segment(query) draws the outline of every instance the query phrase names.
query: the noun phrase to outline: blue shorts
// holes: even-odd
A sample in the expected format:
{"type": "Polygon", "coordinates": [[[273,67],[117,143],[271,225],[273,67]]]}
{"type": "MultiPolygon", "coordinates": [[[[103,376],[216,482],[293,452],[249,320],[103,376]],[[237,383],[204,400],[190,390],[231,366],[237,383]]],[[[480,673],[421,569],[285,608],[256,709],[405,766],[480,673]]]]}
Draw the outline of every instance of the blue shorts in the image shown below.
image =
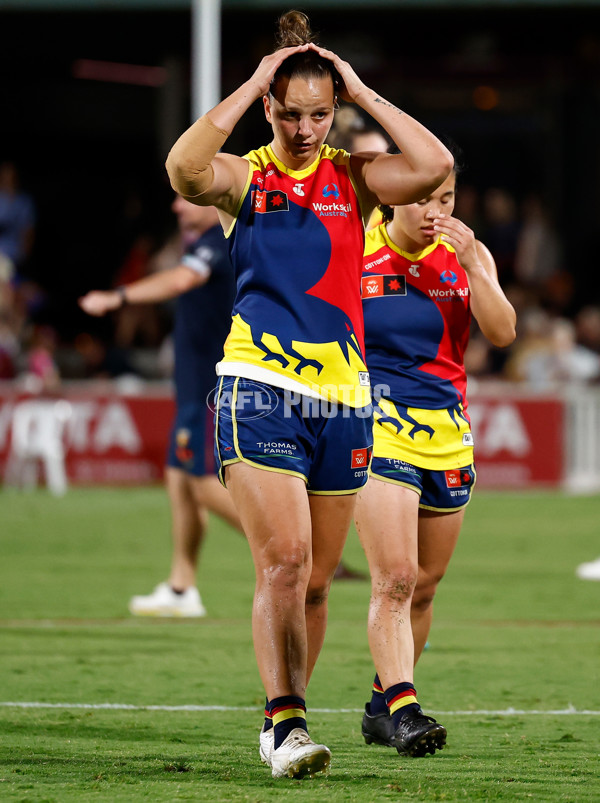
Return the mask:
{"type": "Polygon", "coordinates": [[[476,479],[476,473],[474,464],[460,468],[444,470],[433,470],[420,468],[399,459],[377,457],[373,456],[369,474],[381,480],[416,490],[420,498],[419,507],[438,512],[454,512],[468,505],[476,479]]]}
{"type": "Polygon", "coordinates": [[[167,460],[167,466],[181,469],[195,476],[202,476],[216,473],[213,442],[214,438],[214,414],[204,401],[200,403],[190,403],[177,407],[175,420],[171,432],[167,460]]]}
{"type": "Polygon", "coordinates": [[[353,408],[341,404],[314,399],[273,386],[242,378],[225,376],[220,379],[216,399],[216,439],[215,450],[220,479],[224,483],[224,467],[239,460],[257,467],[302,478],[305,482],[309,493],[339,495],[357,492],[367,481],[369,463],[372,450],[372,422],[371,407],[353,408]]]}

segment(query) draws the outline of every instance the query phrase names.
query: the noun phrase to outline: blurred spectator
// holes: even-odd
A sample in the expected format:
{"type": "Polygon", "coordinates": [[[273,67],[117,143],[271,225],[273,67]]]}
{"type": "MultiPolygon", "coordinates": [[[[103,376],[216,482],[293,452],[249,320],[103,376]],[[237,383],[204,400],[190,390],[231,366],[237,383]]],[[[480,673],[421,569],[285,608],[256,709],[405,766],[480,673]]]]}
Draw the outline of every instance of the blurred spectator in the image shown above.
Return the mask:
{"type": "Polygon", "coordinates": [[[521,207],[521,223],[518,237],[514,264],[515,278],[522,285],[535,288],[543,287],[553,276],[559,272],[561,265],[561,247],[553,226],[539,196],[531,193],[524,201],[521,207]]]}
{"type": "Polygon", "coordinates": [[[583,346],[577,344],[575,326],[573,322],[565,318],[552,318],[543,310],[531,310],[525,320],[525,331],[519,345],[510,361],[509,377],[517,381],[525,381],[538,390],[554,389],[564,385],[582,384],[592,382],[600,378],[600,355],[583,346]]]}
{"type": "Polygon", "coordinates": [[[20,350],[19,341],[12,324],[10,315],[8,311],[0,307],[0,380],[7,380],[12,379],[16,376],[18,356],[20,350]]]}
{"type": "Polygon", "coordinates": [[[91,379],[108,379],[133,375],[135,372],[126,351],[118,348],[111,344],[106,344],[100,336],[87,332],[82,332],[75,338],[74,349],[77,356],[77,374],[80,378],[91,379]]]}
{"type": "Polygon", "coordinates": [[[479,193],[473,185],[459,183],[457,187],[454,215],[472,229],[478,239],[481,237],[484,229],[484,222],[481,214],[479,193]]]}
{"type": "MultiPolygon", "coordinates": [[[[132,348],[135,344],[153,347],[157,347],[161,339],[161,330],[158,313],[156,307],[152,305],[137,306],[131,305],[125,305],[114,312],[116,319],[115,342],[117,348],[126,350],[132,348]]],[[[150,235],[145,233],[139,235],[134,241],[124,261],[113,282],[113,287],[117,287],[130,284],[143,278],[153,272],[152,257],[156,249],[155,239],[150,235]]]]}
{"type": "Polygon", "coordinates": [[[465,369],[469,377],[483,378],[494,373],[491,358],[491,350],[489,346],[489,342],[477,328],[470,336],[469,343],[464,356],[465,369]]]}
{"type": "Polygon", "coordinates": [[[30,343],[25,355],[25,372],[28,389],[36,393],[53,393],[60,384],[60,374],[54,358],[57,342],[57,336],[53,328],[47,325],[36,325],[31,328],[30,335],[30,343]]]}
{"type": "Polygon", "coordinates": [[[31,252],[33,242],[35,222],[35,210],[32,198],[20,190],[18,172],[14,163],[10,161],[5,161],[0,164],[0,256],[5,266],[4,270],[10,270],[12,274],[11,279],[19,281],[22,277],[21,272],[31,252]]]}
{"type": "Polygon", "coordinates": [[[19,335],[20,327],[20,319],[17,313],[14,288],[11,281],[13,273],[12,263],[0,254],[0,380],[13,379],[17,372],[17,362],[20,351],[19,335]]]}
{"type": "Polygon", "coordinates": [[[520,225],[517,215],[517,208],[515,200],[512,195],[505,190],[497,187],[487,189],[483,196],[484,224],[485,228],[483,238],[493,255],[496,263],[501,284],[506,285],[514,280],[515,274],[514,270],[518,239],[520,231],[520,225]]]}
{"type": "Polygon", "coordinates": [[[575,280],[573,275],[565,270],[559,270],[550,276],[543,285],[540,292],[540,300],[545,309],[555,316],[572,318],[574,312],[573,307],[575,295],[575,280]]]}
{"type": "Polygon", "coordinates": [[[582,308],[577,314],[575,318],[575,322],[577,338],[578,343],[595,352],[600,354],[600,306],[589,305],[582,308]]]}

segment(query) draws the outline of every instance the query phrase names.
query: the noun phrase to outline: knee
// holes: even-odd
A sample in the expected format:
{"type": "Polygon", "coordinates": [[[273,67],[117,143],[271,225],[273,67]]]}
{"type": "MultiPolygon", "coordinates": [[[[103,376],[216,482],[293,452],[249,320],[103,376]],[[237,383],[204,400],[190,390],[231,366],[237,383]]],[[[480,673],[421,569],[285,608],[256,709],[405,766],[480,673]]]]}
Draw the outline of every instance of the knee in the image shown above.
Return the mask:
{"type": "Polygon", "coordinates": [[[308,570],[309,558],[307,551],[302,545],[289,545],[291,546],[268,550],[262,559],[257,572],[270,585],[285,587],[294,587],[301,583],[308,570]]]}
{"type": "Polygon", "coordinates": [[[331,578],[315,578],[313,574],[310,580],[307,590],[306,597],[306,605],[316,607],[324,605],[327,601],[331,583],[331,578]]]}
{"type": "Polygon", "coordinates": [[[404,603],[412,598],[417,582],[417,568],[408,564],[404,564],[393,567],[387,567],[386,573],[381,573],[372,577],[372,592],[374,596],[384,597],[394,602],[400,603],[404,603]]]}
{"type": "Polygon", "coordinates": [[[431,576],[425,577],[419,576],[413,595],[412,604],[412,608],[418,612],[423,612],[430,608],[433,602],[439,584],[443,575],[432,577],[431,576]]]}

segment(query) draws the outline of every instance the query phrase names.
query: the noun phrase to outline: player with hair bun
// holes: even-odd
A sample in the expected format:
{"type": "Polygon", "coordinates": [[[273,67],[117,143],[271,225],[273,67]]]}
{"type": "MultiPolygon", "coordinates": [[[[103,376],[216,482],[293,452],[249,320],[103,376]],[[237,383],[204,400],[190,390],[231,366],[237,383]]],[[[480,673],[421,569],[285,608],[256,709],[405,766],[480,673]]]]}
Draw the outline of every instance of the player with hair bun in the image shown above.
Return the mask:
{"type": "Polygon", "coordinates": [[[365,364],[360,286],[365,221],[377,203],[409,204],[433,191],[452,170],[452,155],[432,133],[365,85],[346,61],[315,43],[307,16],[292,10],[279,19],[276,51],[264,57],[251,77],[195,123],[175,142],[166,162],[173,189],[195,204],[217,206],[238,281],[231,328],[218,369],[216,446],[221,478],[231,492],[250,546],[257,575],[252,619],[255,652],[267,699],[265,723],[260,736],[260,755],[275,777],[303,777],[329,768],[330,749],[309,739],[306,721],[306,689],[325,636],[328,591],[341,555],[353,513],[356,492],[365,483],[371,442],[369,378],[365,364]],[[368,153],[352,155],[325,145],[338,98],[357,104],[379,124],[401,150],[401,154],[368,153]],[[221,150],[243,114],[260,98],[272,130],[271,143],[240,157],[221,150]]]}

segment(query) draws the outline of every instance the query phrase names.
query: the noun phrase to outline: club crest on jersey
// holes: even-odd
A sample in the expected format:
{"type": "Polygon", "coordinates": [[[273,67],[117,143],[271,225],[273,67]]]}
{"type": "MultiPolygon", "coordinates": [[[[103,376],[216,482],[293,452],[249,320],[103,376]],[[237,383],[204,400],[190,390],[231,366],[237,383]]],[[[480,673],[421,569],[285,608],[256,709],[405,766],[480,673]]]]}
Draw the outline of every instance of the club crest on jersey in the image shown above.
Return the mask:
{"type": "Polygon", "coordinates": [[[257,190],[252,192],[252,205],[254,212],[259,214],[282,211],[289,211],[289,206],[288,197],[286,193],[280,190],[262,191],[257,190]]]}
{"type": "Polygon", "coordinates": [[[375,275],[362,277],[361,282],[361,295],[363,299],[386,296],[406,296],[406,276],[394,274],[392,275],[375,275]]]}

